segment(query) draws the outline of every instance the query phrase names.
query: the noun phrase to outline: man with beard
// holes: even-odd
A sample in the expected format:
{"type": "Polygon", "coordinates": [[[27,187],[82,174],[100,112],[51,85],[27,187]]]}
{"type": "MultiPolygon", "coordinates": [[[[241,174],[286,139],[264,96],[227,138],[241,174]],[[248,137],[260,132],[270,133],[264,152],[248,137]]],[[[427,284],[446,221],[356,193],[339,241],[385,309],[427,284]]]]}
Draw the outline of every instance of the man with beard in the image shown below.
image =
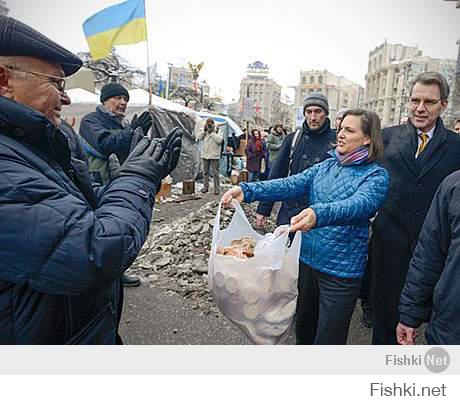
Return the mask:
{"type": "MultiPolygon", "coordinates": [[[[269,179],[283,178],[292,175],[298,174],[317,163],[322,161],[328,157],[327,152],[331,149],[333,144],[336,140],[336,132],[330,127],[331,123],[328,117],[329,113],[329,107],[327,98],[321,93],[317,92],[312,92],[305,99],[303,104],[305,120],[301,129],[288,135],[284,140],[280,148],[275,161],[270,172],[269,179]]],[[[278,213],[277,222],[278,225],[289,224],[291,218],[299,213],[303,210],[308,207],[308,202],[306,196],[283,202],[278,213]]],[[[273,202],[260,202],[257,209],[256,219],[258,226],[264,226],[266,222],[266,218],[270,216],[273,206],[273,202]]]]}

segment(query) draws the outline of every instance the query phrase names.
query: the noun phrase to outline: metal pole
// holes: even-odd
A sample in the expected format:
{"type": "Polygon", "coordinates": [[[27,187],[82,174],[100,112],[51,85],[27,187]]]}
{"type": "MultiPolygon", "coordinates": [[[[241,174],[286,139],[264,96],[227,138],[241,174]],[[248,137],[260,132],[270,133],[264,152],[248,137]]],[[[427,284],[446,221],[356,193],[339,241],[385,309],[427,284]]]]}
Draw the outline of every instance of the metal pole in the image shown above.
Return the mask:
{"type": "Polygon", "coordinates": [[[144,9],[146,29],[146,40],[147,68],[147,80],[149,96],[149,105],[153,104],[152,103],[152,86],[149,67],[150,67],[149,46],[148,36],[147,23],[147,19],[146,6],[145,4],[146,0],[144,0],[144,9]]]}
{"type": "Polygon", "coordinates": [[[173,65],[170,63],[168,63],[168,76],[166,90],[166,99],[169,99],[170,93],[170,89],[171,73],[171,69],[173,65]]]}

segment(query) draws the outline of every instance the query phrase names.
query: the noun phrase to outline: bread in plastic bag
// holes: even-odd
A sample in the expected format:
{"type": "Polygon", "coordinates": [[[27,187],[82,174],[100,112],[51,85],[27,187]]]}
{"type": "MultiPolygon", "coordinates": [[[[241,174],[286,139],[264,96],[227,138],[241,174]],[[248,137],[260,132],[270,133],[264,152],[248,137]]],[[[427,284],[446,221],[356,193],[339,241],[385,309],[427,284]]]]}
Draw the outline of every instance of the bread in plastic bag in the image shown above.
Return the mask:
{"type": "Polygon", "coordinates": [[[298,292],[297,286],[298,272],[298,264],[301,240],[301,232],[297,232],[290,247],[286,247],[289,241],[288,226],[278,227],[273,234],[261,235],[254,231],[247,219],[239,203],[234,200],[235,212],[229,225],[225,230],[220,230],[220,221],[221,207],[220,205],[214,221],[213,235],[208,274],[209,286],[218,307],[225,316],[239,327],[248,338],[255,344],[280,344],[285,340],[295,312],[298,292]],[[254,257],[242,259],[232,256],[225,256],[216,253],[217,246],[229,246],[231,241],[244,237],[252,237],[256,242],[254,257]]]}

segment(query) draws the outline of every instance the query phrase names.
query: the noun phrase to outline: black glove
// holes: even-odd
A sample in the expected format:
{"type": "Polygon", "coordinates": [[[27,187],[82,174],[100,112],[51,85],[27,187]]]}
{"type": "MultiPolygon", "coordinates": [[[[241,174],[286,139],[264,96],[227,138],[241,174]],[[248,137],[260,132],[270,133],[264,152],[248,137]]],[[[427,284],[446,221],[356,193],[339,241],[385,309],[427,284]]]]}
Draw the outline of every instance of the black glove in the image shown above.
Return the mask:
{"type": "Polygon", "coordinates": [[[163,178],[170,174],[176,167],[179,161],[182,142],[183,131],[177,127],[172,129],[164,140],[165,144],[165,148],[169,151],[169,160],[163,178]]]}
{"type": "Polygon", "coordinates": [[[160,184],[163,174],[167,169],[170,156],[168,150],[163,145],[162,141],[157,139],[151,140],[147,137],[142,138],[115,175],[115,177],[128,176],[132,176],[143,177],[154,184],[155,188],[160,184]]]}
{"type": "Polygon", "coordinates": [[[108,165],[107,167],[108,171],[108,175],[109,181],[112,181],[115,177],[116,179],[119,170],[121,166],[118,158],[116,154],[113,153],[109,156],[108,161],[108,165]]]}
{"type": "Polygon", "coordinates": [[[128,155],[134,150],[140,140],[144,137],[144,133],[141,127],[140,126],[136,128],[135,128],[132,135],[130,147],[128,155]]]}
{"type": "Polygon", "coordinates": [[[144,134],[147,134],[150,129],[152,125],[152,118],[149,112],[145,110],[138,118],[137,114],[134,115],[130,125],[133,129],[136,129],[137,127],[141,127],[144,134]]]}

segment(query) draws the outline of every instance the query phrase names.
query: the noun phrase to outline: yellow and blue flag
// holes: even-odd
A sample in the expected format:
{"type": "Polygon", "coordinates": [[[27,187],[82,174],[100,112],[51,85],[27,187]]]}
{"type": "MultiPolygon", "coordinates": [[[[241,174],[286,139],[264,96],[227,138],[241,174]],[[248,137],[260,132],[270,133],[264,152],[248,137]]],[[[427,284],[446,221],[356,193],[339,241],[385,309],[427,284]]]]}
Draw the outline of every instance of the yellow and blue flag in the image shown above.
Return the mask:
{"type": "Polygon", "coordinates": [[[92,57],[96,60],[109,56],[113,46],[118,45],[125,45],[132,44],[143,41],[147,39],[146,21],[144,0],[129,0],[122,3],[106,8],[87,19],[83,24],[83,28],[90,50],[92,57]]]}

